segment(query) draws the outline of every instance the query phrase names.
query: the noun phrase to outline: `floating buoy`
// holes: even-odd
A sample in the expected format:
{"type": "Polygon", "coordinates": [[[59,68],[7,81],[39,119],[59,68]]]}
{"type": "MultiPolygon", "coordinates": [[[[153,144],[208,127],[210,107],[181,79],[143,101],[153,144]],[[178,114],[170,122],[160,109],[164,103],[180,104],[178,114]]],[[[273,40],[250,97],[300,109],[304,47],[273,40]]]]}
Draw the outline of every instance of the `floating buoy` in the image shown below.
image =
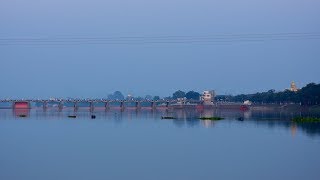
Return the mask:
{"type": "Polygon", "coordinates": [[[67,117],[72,118],[76,118],[76,116],[74,115],[70,115],[67,117]]]}
{"type": "Polygon", "coordinates": [[[95,115],[91,115],[91,119],[95,119],[97,117],[95,115]]]}

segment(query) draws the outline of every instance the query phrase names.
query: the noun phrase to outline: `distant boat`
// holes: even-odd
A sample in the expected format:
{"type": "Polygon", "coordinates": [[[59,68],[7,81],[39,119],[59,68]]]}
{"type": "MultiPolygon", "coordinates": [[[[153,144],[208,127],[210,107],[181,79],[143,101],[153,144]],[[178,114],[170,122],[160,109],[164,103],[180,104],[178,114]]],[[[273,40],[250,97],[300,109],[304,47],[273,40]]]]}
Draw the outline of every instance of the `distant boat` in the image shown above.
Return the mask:
{"type": "Polygon", "coordinates": [[[67,117],[72,118],[76,118],[76,115],[70,115],[67,117]]]}

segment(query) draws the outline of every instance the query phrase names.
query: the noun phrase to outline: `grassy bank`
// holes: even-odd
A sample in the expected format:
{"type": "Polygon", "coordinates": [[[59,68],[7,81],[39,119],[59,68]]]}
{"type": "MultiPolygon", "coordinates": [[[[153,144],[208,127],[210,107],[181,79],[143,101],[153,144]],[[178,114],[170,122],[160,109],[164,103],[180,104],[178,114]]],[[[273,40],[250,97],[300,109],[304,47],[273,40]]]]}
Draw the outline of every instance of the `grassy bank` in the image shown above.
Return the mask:
{"type": "Polygon", "coordinates": [[[310,123],[320,123],[320,118],[310,117],[297,117],[295,118],[291,121],[298,123],[307,123],[305,122],[310,123]]]}

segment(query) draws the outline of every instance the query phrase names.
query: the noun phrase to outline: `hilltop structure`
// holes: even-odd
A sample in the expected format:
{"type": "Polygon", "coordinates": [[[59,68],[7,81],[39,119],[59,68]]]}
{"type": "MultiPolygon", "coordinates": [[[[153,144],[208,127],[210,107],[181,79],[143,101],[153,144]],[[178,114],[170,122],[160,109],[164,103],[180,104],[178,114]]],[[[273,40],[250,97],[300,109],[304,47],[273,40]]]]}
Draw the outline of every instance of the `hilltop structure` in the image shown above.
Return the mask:
{"type": "Polygon", "coordinates": [[[293,92],[297,92],[299,90],[296,85],[294,81],[292,81],[290,87],[290,89],[289,90],[293,92]]]}

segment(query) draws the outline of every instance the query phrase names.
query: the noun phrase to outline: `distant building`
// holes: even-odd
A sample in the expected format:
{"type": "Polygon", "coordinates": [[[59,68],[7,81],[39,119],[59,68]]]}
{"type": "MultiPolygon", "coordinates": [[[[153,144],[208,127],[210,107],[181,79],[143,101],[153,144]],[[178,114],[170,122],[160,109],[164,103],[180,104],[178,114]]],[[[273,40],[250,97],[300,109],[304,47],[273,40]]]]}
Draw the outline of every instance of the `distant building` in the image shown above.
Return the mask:
{"type": "Polygon", "coordinates": [[[292,80],[290,87],[290,89],[287,89],[293,92],[297,92],[299,90],[296,86],[295,82],[293,81],[292,80]]]}
{"type": "Polygon", "coordinates": [[[204,102],[204,104],[209,104],[207,105],[212,104],[213,104],[215,95],[215,91],[211,90],[212,91],[204,91],[202,95],[200,96],[200,100],[204,102]]]}
{"type": "Polygon", "coordinates": [[[177,104],[182,105],[183,103],[184,105],[187,99],[185,97],[183,98],[177,98],[177,104]]]}
{"type": "Polygon", "coordinates": [[[133,100],[134,99],[133,95],[129,94],[128,94],[126,98],[126,100],[133,100]]]}
{"type": "Polygon", "coordinates": [[[243,105],[248,105],[248,106],[252,105],[252,102],[248,100],[245,100],[243,103],[243,105]]]}

